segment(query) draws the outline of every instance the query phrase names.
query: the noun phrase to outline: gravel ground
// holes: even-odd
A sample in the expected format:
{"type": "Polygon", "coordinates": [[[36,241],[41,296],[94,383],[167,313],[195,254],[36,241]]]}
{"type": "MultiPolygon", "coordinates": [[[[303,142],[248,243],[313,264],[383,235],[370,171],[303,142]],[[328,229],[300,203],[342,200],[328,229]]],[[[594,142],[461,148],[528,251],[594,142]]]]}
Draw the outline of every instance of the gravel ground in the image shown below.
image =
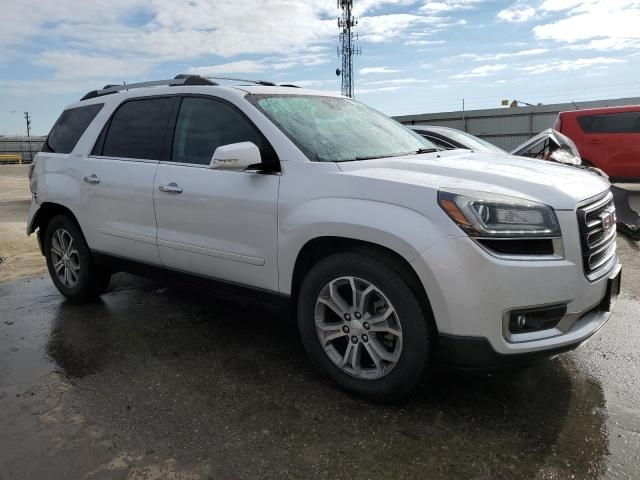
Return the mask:
{"type": "MultiPolygon", "coordinates": [[[[122,274],[116,275],[108,293],[95,303],[77,306],[64,301],[49,280],[33,239],[23,236],[28,201],[0,197],[0,255],[6,259],[0,266],[0,479],[5,479],[316,478],[543,479],[640,478],[640,258],[638,245],[621,237],[618,241],[625,268],[622,294],[610,322],[582,348],[520,372],[441,373],[407,400],[395,405],[376,405],[339,392],[311,369],[293,326],[273,313],[196,292],[177,290],[122,274]]],[[[18,168],[9,173],[1,168],[0,185],[20,184],[18,168]]]]}

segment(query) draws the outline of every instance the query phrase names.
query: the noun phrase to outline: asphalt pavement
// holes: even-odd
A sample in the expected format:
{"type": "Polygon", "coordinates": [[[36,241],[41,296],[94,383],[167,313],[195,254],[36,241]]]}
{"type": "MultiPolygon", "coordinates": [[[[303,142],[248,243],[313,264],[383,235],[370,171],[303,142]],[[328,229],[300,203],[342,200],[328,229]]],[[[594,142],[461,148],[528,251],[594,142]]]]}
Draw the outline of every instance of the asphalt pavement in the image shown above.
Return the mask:
{"type": "MultiPolygon", "coordinates": [[[[206,293],[164,286],[124,274],[116,275],[108,292],[97,302],[78,306],[63,300],[45,275],[0,282],[0,479],[143,479],[348,478],[353,479],[440,478],[491,479],[640,478],[640,246],[622,237],[617,241],[624,266],[622,293],[611,319],[603,329],[581,348],[522,371],[464,373],[442,371],[402,403],[387,405],[371,403],[341,392],[315,372],[306,357],[294,325],[273,312],[219,298],[206,293]]],[[[0,230],[10,208],[20,210],[12,200],[0,204],[0,230]]]]}

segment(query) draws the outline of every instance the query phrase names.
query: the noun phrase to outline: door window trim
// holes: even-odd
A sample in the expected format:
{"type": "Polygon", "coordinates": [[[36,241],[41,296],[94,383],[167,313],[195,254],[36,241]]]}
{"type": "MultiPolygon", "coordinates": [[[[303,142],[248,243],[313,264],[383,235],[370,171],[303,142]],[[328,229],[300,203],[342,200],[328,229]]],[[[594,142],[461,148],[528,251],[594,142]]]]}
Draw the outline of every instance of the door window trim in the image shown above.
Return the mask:
{"type": "MultiPolygon", "coordinates": [[[[209,94],[187,93],[181,93],[173,95],[178,99],[175,103],[167,128],[168,132],[165,136],[165,143],[162,151],[168,155],[162,159],[160,163],[169,165],[191,167],[210,169],[208,164],[198,164],[186,162],[177,162],[173,161],[173,143],[175,140],[175,135],[180,107],[184,98],[202,98],[217,102],[222,103],[228,106],[246,120],[249,125],[253,128],[272,152],[274,159],[277,164],[277,171],[269,172],[272,174],[281,174],[281,168],[280,160],[276,151],[271,143],[251,119],[241,109],[231,102],[227,100],[217,96],[209,94]],[[171,134],[167,134],[170,130],[171,134]]],[[[245,173],[256,173],[251,170],[245,173]]]]}
{"type": "Polygon", "coordinates": [[[166,152],[167,142],[167,138],[168,132],[174,118],[177,113],[176,106],[179,97],[175,94],[165,94],[163,95],[156,95],[137,97],[126,99],[116,106],[109,118],[105,123],[92,148],[88,156],[93,158],[119,160],[122,161],[131,161],[149,163],[158,163],[171,156],[171,152],[166,152]],[[129,157],[116,157],[103,155],[104,145],[107,135],[112,123],[113,119],[118,111],[126,104],[132,102],[160,98],[169,98],[173,99],[169,114],[169,118],[166,125],[162,140],[161,159],[144,159],[129,157]]]}

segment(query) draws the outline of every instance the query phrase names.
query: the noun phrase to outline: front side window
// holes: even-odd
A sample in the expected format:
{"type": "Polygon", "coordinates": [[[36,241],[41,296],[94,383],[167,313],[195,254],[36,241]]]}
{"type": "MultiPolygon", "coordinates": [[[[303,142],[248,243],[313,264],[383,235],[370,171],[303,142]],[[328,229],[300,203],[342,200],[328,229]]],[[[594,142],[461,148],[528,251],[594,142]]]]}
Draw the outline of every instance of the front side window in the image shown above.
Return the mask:
{"type": "Polygon", "coordinates": [[[197,97],[187,97],[182,100],[176,125],[172,153],[172,161],[176,162],[209,165],[216,149],[221,146],[242,142],[253,142],[260,150],[263,161],[268,161],[272,159],[273,155],[270,147],[262,136],[250,122],[239,112],[232,107],[223,102],[207,98],[197,97]]]}
{"type": "Polygon", "coordinates": [[[250,95],[245,97],[261,110],[277,126],[313,161],[336,162],[400,156],[435,149],[435,145],[397,122],[374,110],[350,99],[335,97],[303,95],[250,95]]]}
{"type": "Polygon", "coordinates": [[[625,113],[585,116],[578,117],[578,121],[582,129],[586,133],[640,133],[640,112],[629,112],[625,113]]]}
{"type": "Polygon", "coordinates": [[[162,151],[165,132],[175,98],[169,97],[161,97],[129,101],[121,105],[113,116],[104,140],[102,155],[112,157],[143,159],[160,160],[162,156],[162,151]]]}
{"type": "Polygon", "coordinates": [[[42,151],[46,152],[67,154],[72,152],[80,138],[101,109],[103,108],[104,104],[100,103],[65,110],[57,120],[42,147],[42,151]]]}

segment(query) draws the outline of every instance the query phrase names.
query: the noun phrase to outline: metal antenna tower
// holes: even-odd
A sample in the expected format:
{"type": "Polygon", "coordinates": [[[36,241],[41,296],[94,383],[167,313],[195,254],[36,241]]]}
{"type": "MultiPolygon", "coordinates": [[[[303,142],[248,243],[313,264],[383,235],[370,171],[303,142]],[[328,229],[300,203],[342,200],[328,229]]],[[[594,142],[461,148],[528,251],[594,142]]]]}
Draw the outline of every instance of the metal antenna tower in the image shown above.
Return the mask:
{"type": "Polygon", "coordinates": [[[342,76],[341,89],[342,94],[349,97],[353,97],[354,86],[353,77],[353,56],[362,54],[360,47],[355,47],[354,42],[358,37],[351,31],[358,23],[357,19],[352,16],[353,0],[337,0],[337,7],[342,10],[342,14],[338,21],[338,26],[340,30],[339,38],[341,44],[337,50],[338,57],[342,57],[342,68],[336,69],[336,76],[342,76]]]}

